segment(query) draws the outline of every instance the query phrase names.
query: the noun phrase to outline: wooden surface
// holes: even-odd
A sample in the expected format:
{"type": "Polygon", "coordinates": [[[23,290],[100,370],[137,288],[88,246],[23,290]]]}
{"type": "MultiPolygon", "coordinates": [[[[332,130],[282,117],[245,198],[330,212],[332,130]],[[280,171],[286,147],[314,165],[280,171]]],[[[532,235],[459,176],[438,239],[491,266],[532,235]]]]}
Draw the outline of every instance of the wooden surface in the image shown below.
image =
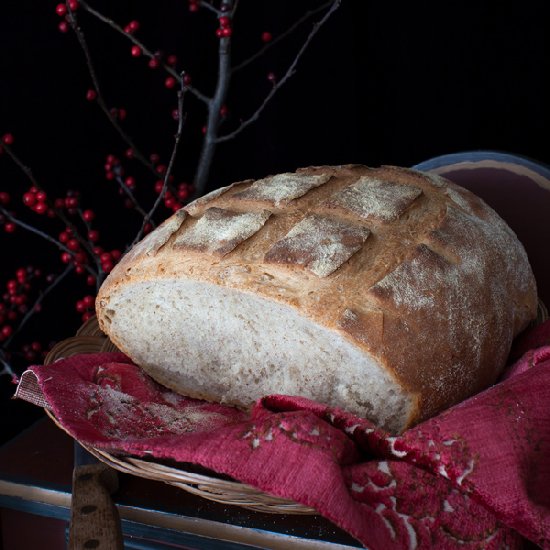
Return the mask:
{"type": "Polygon", "coordinates": [[[111,498],[111,494],[118,490],[118,479],[115,471],[103,463],[74,466],[73,475],[69,545],[69,550],[76,550],[94,548],[101,550],[123,550],[123,541],[119,514],[111,498]]]}
{"type": "MultiPolygon", "coordinates": [[[[320,516],[299,516],[259,513],[215,503],[168,485],[119,473],[119,489],[112,495],[122,520],[122,530],[126,543],[129,539],[146,541],[139,548],[238,549],[252,548],[341,550],[361,547],[357,541],[320,516]]],[[[73,440],[59,429],[48,419],[43,419],[0,448],[0,507],[68,521],[70,516],[73,461],[73,440]]],[[[8,546],[2,550],[14,550],[8,546]]]]}

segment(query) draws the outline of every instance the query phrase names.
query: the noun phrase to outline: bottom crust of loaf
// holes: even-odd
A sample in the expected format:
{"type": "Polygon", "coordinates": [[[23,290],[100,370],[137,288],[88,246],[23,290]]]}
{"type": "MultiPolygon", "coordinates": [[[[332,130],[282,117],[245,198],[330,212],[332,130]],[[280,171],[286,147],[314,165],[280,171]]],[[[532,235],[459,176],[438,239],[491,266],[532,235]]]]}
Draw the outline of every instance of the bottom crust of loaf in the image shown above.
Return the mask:
{"type": "Polygon", "coordinates": [[[358,348],[337,332],[327,329],[302,316],[293,308],[249,293],[197,281],[180,279],[126,284],[113,291],[108,300],[99,306],[103,309],[101,318],[112,341],[158,382],[182,394],[247,408],[260,397],[274,393],[306,397],[331,406],[336,406],[373,421],[376,425],[395,433],[405,429],[413,415],[415,397],[404,390],[374,358],[358,348]]]}

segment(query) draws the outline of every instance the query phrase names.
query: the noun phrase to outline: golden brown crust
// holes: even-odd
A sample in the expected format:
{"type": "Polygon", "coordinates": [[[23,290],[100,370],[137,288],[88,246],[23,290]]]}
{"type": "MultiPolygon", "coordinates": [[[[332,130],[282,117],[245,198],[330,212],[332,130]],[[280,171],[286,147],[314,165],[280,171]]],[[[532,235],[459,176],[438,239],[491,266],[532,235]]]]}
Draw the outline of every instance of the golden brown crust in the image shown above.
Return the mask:
{"type": "MultiPolygon", "coordinates": [[[[182,277],[245,291],[295,308],[303,316],[338,333],[379,360],[403,388],[418,398],[418,407],[411,422],[421,420],[492,383],[503,366],[513,337],[536,315],[536,285],[523,248],[511,230],[481,199],[437,176],[395,167],[368,168],[357,164],[338,167],[315,167],[298,170],[296,182],[287,174],[285,190],[275,185],[262,188],[250,180],[238,183],[193,204],[167,222],[159,238],[149,237],[149,245],[139,245],[115,268],[100,290],[96,307],[101,328],[108,333],[108,324],[103,320],[110,296],[122,284],[182,277]],[[384,181],[396,199],[372,208],[360,196],[383,196],[384,181]],[[251,219],[249,230],[232,231],[230,220],[251,219]],[[212,225],[209,216],[217,219],[216,231],[196,237],[197,227],[212,225]]],[[[125,352],[124,344],[114,341],[125,352]]]]}

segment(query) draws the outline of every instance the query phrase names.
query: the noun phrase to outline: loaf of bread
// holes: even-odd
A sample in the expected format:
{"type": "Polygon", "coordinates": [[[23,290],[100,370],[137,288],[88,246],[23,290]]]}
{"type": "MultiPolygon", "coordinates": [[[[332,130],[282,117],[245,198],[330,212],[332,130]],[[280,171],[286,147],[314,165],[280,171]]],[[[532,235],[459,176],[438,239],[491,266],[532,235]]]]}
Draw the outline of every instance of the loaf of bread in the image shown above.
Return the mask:
{"type": "Polygon", "coordinates": [[[96,304],[100,326],[113,342],[158,382],[184,395],[246,407],[262,396],[275,393],[303,396],[366,417],[394,434],[492,384],[503,369],[513,338],[536,316],[536,284],[524,249],[509,226],[477,196],[437,176],[397,167],[372,168],[350,165],[312,167],[255,181],[247,180],[215,191],[177,212],[126,254],[101,287],[96,304]]]}

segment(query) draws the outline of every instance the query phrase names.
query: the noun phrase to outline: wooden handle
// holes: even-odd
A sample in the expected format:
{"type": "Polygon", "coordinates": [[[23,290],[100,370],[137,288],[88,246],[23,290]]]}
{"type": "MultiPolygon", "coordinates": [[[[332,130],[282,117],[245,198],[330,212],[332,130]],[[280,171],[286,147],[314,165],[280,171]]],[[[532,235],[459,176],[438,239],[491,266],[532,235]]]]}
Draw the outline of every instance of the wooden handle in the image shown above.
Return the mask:
{"type": "Polygon", "coordinates": [[[118,487],[118,480],[116,472],[105,464],[99,463],[75,467],[73,473],[73,485],[69,542],[68,550],[86,550],[90,549],[105,550],[123,550],[123,542],[119,514],[110,496],[118,487]]]}

